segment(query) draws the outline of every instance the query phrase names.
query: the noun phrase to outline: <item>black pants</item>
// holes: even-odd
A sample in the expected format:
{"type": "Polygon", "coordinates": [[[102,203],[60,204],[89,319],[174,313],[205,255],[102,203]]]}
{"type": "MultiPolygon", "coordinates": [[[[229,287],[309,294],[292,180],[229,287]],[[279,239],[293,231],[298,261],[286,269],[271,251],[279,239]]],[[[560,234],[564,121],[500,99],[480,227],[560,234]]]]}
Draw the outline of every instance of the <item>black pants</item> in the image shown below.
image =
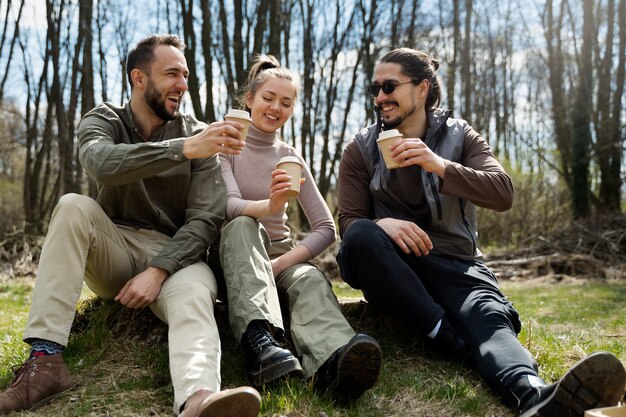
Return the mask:
{"type": "Polygon", "coordinates": [[[372,221],[362,219],[354,222],[345,234],[337,258],[343,279],[354,288],[362,290],[366,299],[370,302],[405,319],[408,324],[424,335],[431,331],[444,314],[457,330],[470,350],[481,377],[505,398],[509,396],[506,387],[523,375],[537,375],[535,368],[536,364],[517,338],[521,325],[517,312],[498,287],[497,279],[490,269],[481,262],[463,260],[431,254],[422,257],[404,254],[393,242],[383,230],[372,221]]]}

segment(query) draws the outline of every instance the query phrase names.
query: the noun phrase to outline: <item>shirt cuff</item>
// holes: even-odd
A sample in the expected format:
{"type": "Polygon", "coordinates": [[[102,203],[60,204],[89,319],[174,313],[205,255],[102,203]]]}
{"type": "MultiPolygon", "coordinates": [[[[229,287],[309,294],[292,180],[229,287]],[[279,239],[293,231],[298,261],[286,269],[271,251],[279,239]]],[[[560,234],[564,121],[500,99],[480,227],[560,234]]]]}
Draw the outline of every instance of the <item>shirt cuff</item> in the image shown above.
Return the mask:
{"type": "Polygon", "coordinates": [[[181,138],[177,139],[173,139],[162,142],[167,143],[166,156],[168,159],[176,161],[186,161],[187,159],[183,153],[183,145],[184,139],[181,138]]]}
{"type": "Polygon", "coordinates": [[[168,271],[170,275],[176,272],[180,269],[180,265],[176,260],[169,258],[163,257],[158,255],[152,259],[147,265],[151,267],[156,267],[168,271]]]}

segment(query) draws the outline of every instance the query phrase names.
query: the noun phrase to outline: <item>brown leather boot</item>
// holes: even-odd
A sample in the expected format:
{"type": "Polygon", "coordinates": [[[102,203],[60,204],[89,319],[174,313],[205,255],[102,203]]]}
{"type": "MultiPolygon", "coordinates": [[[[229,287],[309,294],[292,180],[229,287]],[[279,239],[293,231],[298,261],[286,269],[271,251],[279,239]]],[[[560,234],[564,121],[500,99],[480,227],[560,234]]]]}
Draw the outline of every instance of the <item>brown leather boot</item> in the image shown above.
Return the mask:
{"type": "Polygon", "coordinates": [[[216,393],[206,390],[200,390],[195,393],[188,399],[182,412],[178,417],[209,417],[213,416],[228,417],[256,417],[259,413],[261,398],[258,392],[251,387],[244,386],[232,389],[226,389],[216,393]]]}
{"type": "Polygon", "coordinates": [[[73,381],[69,371],[62,358],[62,353],[53,355],[31,358],[14,371],[15,378],[10,387],[0,395],[0,414],[7,414],[12,411],[35,410],[50,401],[63,392],[74,386],[73,381]]]}

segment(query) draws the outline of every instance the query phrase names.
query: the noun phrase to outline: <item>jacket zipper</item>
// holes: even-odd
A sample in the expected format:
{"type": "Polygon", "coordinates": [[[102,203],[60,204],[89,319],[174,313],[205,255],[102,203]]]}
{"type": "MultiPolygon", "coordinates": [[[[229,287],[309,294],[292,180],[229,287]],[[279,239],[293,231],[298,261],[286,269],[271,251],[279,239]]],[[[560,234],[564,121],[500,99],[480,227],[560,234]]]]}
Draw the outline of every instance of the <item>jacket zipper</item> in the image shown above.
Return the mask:
{"type": "Polygon", "coordinates": [[[471,228],[467,222],[463,206],[463,200],[459,198],[459,206],[461,214],[462,221],[472,243],[472,252],[474,256],[476,253],[476,243],[474,235],[472,232],[471,228]]]}
{"type": "Polygon", "coordinates": [[[432,173],[428,173],[428,177],[429,183],[437,209],[437,218],[440,222],[442,219],[442,209],[438,191],[435,184],[434,178],[432,173]]]}

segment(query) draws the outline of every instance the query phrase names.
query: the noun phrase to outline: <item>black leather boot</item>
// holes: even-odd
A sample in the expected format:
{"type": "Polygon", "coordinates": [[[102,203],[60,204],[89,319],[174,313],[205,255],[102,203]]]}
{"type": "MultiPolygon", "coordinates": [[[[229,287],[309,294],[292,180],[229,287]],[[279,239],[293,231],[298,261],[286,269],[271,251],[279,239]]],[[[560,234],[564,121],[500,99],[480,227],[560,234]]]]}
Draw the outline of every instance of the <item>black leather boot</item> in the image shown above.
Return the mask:
{"type": "Polygon", "coordinates": [[[538,388],[538,393],[525,399],[518,394],[520,417],[547,417],[562,416],[583,417],[585,410],[596,408],[615,406],[623,398],[626,381],[626,372],[620,360],[608,352],[599,351],[588,356],[580,361],[566,372],[560,380],[553,384],[538,388]]]}
{"type": "Polygon", "coordinates": [[[302,376],[302,369],[298,360],[288,349],[282,348],[280,344],[276,341],[270,332],[265,322],[255,320],[250,323],[242,337],[241,344],[246,357],[247,371],[252,385],[258,387],[269,383],[277,379],[288,375],[297,376],[302,376]]]}
{"type": "Polygon", "coordinates": [[[382,352],[376,340],[366,334],[355,334],[349,342],[335,351],[316,372],[316,387],[327,392],[337,401],[346,402],[357,399],[367,390],[373,387],[377,381],[381,370],[382,362],[382,352]]]}

